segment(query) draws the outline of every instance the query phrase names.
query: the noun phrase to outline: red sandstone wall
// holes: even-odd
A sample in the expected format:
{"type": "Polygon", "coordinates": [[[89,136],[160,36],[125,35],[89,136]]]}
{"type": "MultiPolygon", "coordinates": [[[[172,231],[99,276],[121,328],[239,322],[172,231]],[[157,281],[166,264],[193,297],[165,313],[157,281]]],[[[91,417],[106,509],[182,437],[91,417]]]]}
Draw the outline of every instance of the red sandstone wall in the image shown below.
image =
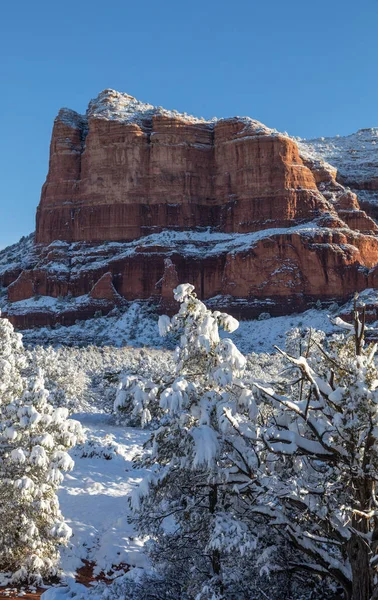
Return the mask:
{"type": "Polygon", "coordinates": [[[256,132],[239,119],[222,120],[215,124],[193,123],[156,115],[146,126],[121,121],[89,118],[88,125],[78,117],[69,124],[58,118],[55,122],[51,143],[49,172],[43,188],[37,215],[37,243],[48,243],[56,239],[76,241],[128,240],[169,227],[217,226],[226,231],[244,232],[274,226],[287,226],[299,220],[308,220],[329,208],[326,199],[318,192],[312,172],[301,162],[295,142],[284,136],[256,132]]]}

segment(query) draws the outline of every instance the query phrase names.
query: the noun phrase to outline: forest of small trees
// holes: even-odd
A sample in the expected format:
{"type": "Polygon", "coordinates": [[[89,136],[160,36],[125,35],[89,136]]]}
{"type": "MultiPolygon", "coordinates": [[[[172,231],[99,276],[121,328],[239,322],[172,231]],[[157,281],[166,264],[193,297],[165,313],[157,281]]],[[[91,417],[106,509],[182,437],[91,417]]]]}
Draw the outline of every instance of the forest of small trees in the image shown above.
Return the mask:
{"type": "MultiPolygon", "coordinates": [[[[262,375],[250,356],[244,356],[227,335],[239,326],[232,316],[208,309],[196,296],[193,286],[185,283],[174,290],[180,308],[176,316],[159,318],[159,332],[177,342],[172,363],[156,362],[153,367],[120,373],[114,399],[115,420],[149,429],[150,438],[134,462],[148,473],[129,499],[131,520],[145,541],[151,567],[115,582],[100,596],[138,600],[282,600],[373,600],[378,598],[378,500],[375,492],[378,475],[378,374],[375,356],[377,344],[366,342],[365,312],[356,299],[351,324],[335,318],[340,333],[327,338],[324,333],[310,329],[289,334],[285,348],[275,348],[283,369],[262,375]]],[[[14,582],[47,581],[59,575],[59,549],[68,542],[71,532],[60,511],[56,493],[65,472],[74,468],[69,451],[84,435],[79,423],[70,417],[58,380],[59,366],[49,367],[52,354],[37,348],[28,352],[8,321],[0,319],[0,571],[12,572],[14,582]]],[[[75,389],[75,376],[69,382],[75,389]]]]}

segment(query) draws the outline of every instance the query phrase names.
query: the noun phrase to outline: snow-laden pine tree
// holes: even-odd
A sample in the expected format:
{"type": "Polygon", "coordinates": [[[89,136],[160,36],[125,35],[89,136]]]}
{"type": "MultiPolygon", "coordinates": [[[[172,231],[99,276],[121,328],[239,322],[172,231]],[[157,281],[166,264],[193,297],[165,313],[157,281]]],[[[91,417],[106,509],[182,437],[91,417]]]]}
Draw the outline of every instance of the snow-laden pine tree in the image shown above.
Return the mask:
{"type": "Polygon", "coordinates": [[[35,377],[26,379],[21,372],[26,366],[21,337],[7,320],[0,318],[0,367],[1,371],[0,388],[0,570],[13,572],[13,581],[40,581],[57,573],[59,554],[58,549],[61,544],[66,543],[71,533],[60,512],[56,491],[63,478],[63,472],[72,469],[73,463],[67,452],[82,436],[80,423],[67,418],[69,412],[64,408],[54,409],[50,401],[49,392],[45,389],[42,372],[38,372],[35,377]]]}
{"type": "Polygon", "coordinates": [[[128,370],[118,375],[118,384],[113,405],[113,410],[117,416],[117,420],[132,426],[154,426],[158,421],[161,415],[161,411],[158,400],[162,391],[174,381],[175,365],[168,353],[156,354],[142,350],[134,364],[128,366],[128,370]]]}
{"type": "MultiPolygon", "coordinates": [[[[239,446],[244,440],[235,429],[238,413],[243,412],[253,424],[256,420],[257,408],[251,394],[242,382],[245,359],[230,339],[220,337],[219,328],[233,332],[239,323],[232,317],[223,313],[210,311],[196,296],[192,285],[184,284],[175,289],[175,299],[181,303],[179,312],[170,320],[166,315],[160,318],[159,325],[162,335],[172,331],[180,333],[180,342],[175,354],[176,368],[171,384],[159,393],[162,416],[159,428],[153,432],[144,464],[152,468],[152,473],[141,485],[133,501],[141,531],[152,536],[151,554],[157,567],[168,580],[174,578],[181,586],[181,597],[195,598],[199,600],[223,598],[249,598],[251,593],[252,557],[255,553],[257,539],[260,533],[258,519],[243,519],[245,499],[253,487],[259,459],[256,453],[250,452],[247,459],[241,457],[239,446]]],[[[254,425],[250,425],[248,435],[255,437],[254,425]]],[[[256,591],[254,598],[264,597],[256,591]]]]}
{"type": "Polygon", "coordinates": [[[298,357],[280,351],[294,371],[293,379],[285,390],[279,390],[256,383],[261,399],[271,412],[271,417],[261,429],[260,436],[266,450],[260,454],[264,465],[259,477],[263,492],[251,511],[266,516],[268,522],[283,534],[299,552],[295,559],[287,561],[287,570],[314,573],[333,579],[348,600],[373,600],[378,598],[377,568],[378,564],[378,500],[377,496],[378,466],[378,373],[375,361],[376,344],[364,346],[364,316],[362,322],[355,306],[353,325],[336,318],[336,324],[348,330],[348,335],[340,337],[326,350],[312,334],[302,346],[302,355],[298,357]]]}
{"type": "Polygon", "coordinates": [[[23,346],[21,334],[15,332],[11,323],[6,319],[0,318],[0,409],[3,404],[8,402],[10,397],[17,397],[22,393],[24,384],[21,373],[25,368],[27,363],[23,346]]]}
{"type": "Polygon", "coordinates": [[[126,374],[121,376],[113,406],[114,412],[120,416],[125,415],[124,419],[128,425],[134,426],[139,425],[143,428],[151,422],[154,416],[158,416],[160,412],[159,404],[157,400],[159,393],[164,389],[161,384],[155,382],[151,379],[138,374],[126,374]]]}
{"type": "Polygon", "coordinates": [[[55,349],[50,346],[48,347],[37,346],[31,350],[25,352],[29,367],[25,376],[32,375],[39,367],[44,373],[45,386],[50,392],[55,406],[63,406],[68,408],[71,412],[77,408],[79,403],[84,404],[86,393],[89,386],[89,376],[80,364],[84,355],[91,353],[87,349],[79,351],[74,348],[61,348],[55,349]]]}

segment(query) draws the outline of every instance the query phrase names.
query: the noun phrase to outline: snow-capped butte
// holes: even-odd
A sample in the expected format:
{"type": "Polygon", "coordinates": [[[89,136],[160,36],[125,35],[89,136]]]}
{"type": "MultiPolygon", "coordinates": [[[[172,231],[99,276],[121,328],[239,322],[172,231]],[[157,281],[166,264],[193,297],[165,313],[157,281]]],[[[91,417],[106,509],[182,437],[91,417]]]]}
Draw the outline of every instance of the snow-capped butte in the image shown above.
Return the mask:
{"type": "Polygon", "coordinates": [[[174,110],[167,110],[161,107],[156,107],[152,104],[141,102],[131,95],[110,89],[105,89],[94,99],[90,100],[86,115],[89,118],[93,117],[116,120],[131,121],[141,119],[159,114],[164,116],[180,118],[187,121],[197,123],[205,120],[204,119],[191,116],[185,113],[181,114],[174,110]]]}
{"type": "Polygon", "coordinates": [[[74,324],[77,319],[85,319],[117,310],[129,301],[150,301],[161,310],[172,311],[172,289],[185,280],[196,286],[200,299],[213,303],[216,298],[218,308],[237,311],[244,319],[267,311],[280,315],[312,307],[315,302],[345,302],[357,291],[375,287],[378,275],[378,231],[376,205],[366,202],[364,194],[378,194],[378,185],[374,187],[375,142],[376,130],[344,140],[301,142],[268,128],[249,117],[206,120],[144,103],[128,94],[106,89],[91,101],[84,115],[63,108],[55,121],[52,135],[49,171],[38,205],[35,242],[28,251],[29,261],[21,249],[7,249],[11,264],[0,255],[0,284],[3,289],[0,305],[17,328],[74,324]],[[341,169],[342,153],[349,152],[361,166],[359,179],[352,179],[357,195],[346,187],[341,169]],[[336,167],[326,167],[323,160],[338,156],[336,167]]]}
{"type": "MultiPolygon", "coordinates": [[[[61,109],[57,118],[67,124],[76,127],[81,125],[91,118],[120,121],[124,123],[135,123],[144,128],[148,125],[148,121],[154,117],[161,116],[191,124],[203,124],[210,128],[217,122],[229,119],[218,119],[217,117],[207,120],[202,117],[198,117],[185,113],[181,113],[174,109],[168,109],[143,102],[128,94],[111,89],[105,89],[95,98],[90,101],[85,115],[82,115],[70,109],[66,108],[61,109]]],[[[237,119],[243,122],[250,132],[254,134],[278,134],[277,130],[269,128],[260,122],[247,116],[230,117],[230,119],[237,119]]]]}

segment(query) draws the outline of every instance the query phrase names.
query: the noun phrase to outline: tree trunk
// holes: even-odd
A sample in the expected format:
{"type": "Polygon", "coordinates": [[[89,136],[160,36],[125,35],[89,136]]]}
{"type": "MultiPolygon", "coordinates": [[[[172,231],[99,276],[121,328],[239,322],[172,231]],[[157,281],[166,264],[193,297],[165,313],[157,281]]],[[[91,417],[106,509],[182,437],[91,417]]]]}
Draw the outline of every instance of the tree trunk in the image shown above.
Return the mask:
{"type": "Polygon", "coordinates": [[[356,534],[352,534],[351,538],[348,543],[348,554],[352,572],[352,589],[350,597],[348,600],[370,600],[372,593],[372,586],[371,573],[369,561],[370,557],[370,552],[369,547],[365,541],[361,537],[356,534]]]}
{"type": "MultiPolygon", "coordinates": [[[[214,514],[216,508],[218,497],[218,491],[216,485],[211,485],[209,493],[209,509],[211,514],[214,514]]],[[[220,575],[221,569],[220,552],[217,550],[213,550],[212,555],[212,566],[214,574],[218,576],[220,575]]]]}

